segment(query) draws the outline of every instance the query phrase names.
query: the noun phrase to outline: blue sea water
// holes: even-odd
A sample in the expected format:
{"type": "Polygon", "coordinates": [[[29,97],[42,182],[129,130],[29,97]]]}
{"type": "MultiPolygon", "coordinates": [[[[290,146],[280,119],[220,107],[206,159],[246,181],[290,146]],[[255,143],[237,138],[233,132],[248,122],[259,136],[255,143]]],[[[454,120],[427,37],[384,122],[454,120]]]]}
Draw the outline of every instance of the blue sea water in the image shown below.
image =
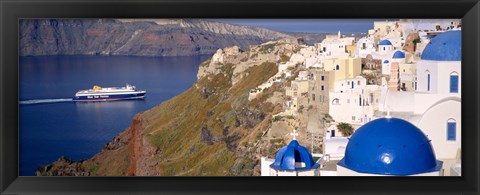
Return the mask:
{"type": "Polygon", "coordinates": [[[20,99],[19,110],[19,176],[33,176],[37,167],[48,164],[63,156],[73,160],[80,160],[89,158],[100,151],[104,145],[130,125],[133,117],[136,113],[147,110],[181,93],[191,87],[196,80],[198,65],[210,56],[176,57],[142,57],[120,56],[40,56],[38,57],[21,57],[19,67],[19,95],[20,99]],[[147,91],[146,99],[142,100],[132,100],[105,102],[76,103],[70,100],[78,90],[91,88],[94,84],[106,87],[117,87],[124,86],[128,83],[134,85],[139,89],[147,91]]]}

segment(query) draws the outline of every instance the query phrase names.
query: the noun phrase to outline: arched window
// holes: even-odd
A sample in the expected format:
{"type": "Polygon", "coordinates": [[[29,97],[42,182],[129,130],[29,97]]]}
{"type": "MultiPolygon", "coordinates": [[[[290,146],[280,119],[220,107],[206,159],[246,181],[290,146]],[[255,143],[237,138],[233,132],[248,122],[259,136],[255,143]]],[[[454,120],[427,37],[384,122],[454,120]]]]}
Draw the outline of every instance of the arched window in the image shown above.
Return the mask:
{"type": "Polygon", "coordinates": [[[333,99],[332,104],[333,105],[340,105],[339,99],[338,98],[334,98],[336,99],[333,99]]]}
{"type": "Polygon", "coordinates": [[[447,122],[447,141],[456,141],[456,120],[454,119],[448,119],[447,122]]]}
{"type": "Polygon", "coordinates": [[[339,71],[340,67],[337,63],[336,68],[337,71],[338,69],[339,71]]]}
{"type": "Polygon", "coordinates": [[[458,73],[456,72],[452,72],[450,75],[450,93],[458,93],[458,89],[459,81],[458,73]]]}

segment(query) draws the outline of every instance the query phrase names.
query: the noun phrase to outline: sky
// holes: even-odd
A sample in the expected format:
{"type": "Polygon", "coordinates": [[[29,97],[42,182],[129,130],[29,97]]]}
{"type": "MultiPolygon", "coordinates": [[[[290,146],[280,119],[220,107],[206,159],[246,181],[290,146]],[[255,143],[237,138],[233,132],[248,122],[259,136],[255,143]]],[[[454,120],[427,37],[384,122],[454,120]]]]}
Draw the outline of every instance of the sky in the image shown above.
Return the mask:
{"type": "Polygon", "coordinates": [[[274,30],[282,31],[295,32],[320,32],[335,33],[339,31],[346,33],[366,33],[368,30],[373,28],[373,21],[384,21],[387,19],[209,19],[211,20],[225,23],[252,26],[266,28],[274,30]]]}

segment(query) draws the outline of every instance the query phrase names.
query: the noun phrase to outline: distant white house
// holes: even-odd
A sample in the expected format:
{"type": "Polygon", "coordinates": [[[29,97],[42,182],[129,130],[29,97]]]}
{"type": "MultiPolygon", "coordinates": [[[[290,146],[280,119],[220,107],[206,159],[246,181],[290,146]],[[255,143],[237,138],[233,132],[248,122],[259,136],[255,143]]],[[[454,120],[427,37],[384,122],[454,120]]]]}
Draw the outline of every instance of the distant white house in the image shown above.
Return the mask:
{"type": "Polygon", "coordinates": [[[376,96],[373,95],[380,88],[376,85],[369,85],[367,86],[366,79],[360,76],[352,79],[346,79],[335,82],[335,89],[329,93],[329,115],[337,122],[344,122],[353,124],[360,125],[372,120],[374,113],[374,103],[376,100],[376,96]]]}
{"type": "Polygon", "coordinates": [[[324,59],[333,58],[348,58],[350,54],[347,51],[347,46],[350,46],[355,44],[355,38],[353,37],[342,37],[340,32],[338,32],[338,35],[327,35],[327,36],[321,43],[317,45],[319,47],[319,51],[321,55],[324,59]]]}

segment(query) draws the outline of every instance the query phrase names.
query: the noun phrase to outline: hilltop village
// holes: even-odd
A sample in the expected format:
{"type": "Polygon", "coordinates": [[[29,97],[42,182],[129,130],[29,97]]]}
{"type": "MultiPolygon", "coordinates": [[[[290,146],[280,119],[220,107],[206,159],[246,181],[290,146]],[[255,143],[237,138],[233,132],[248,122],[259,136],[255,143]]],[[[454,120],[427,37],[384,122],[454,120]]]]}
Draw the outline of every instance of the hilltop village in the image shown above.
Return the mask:
{"type": "Polygon", "coordinates": [[[359,38],[339,33],[330,35],[319,43],[308,45],[300,38],[288,38],[272,41],[242,49],[237,46],[220,49],[208,60],[200,64],[196,81],[191,88],[177,96],[135,116],[130,127],[107,143],[100,153],[87,160],[74,162],[62,157],[58,161],[37,169],[37,175],[112,176],[207,176],[212,175],[235,176],[333,176],[396,175],[461,176],[461,20],[440,20],[436,23],[402,19],[397,21],[374,21],[374,27],[359,38]]]}
{"type": "Polygon", "coordinates": [[[422,26],[409,20],[374,22],[374,29],[369,30],[365,37],[358,39],[340,34],[327,36],[323,41],[312,46],[301,45],[298,52],[291,55],[288,61],[278,63],[278,72],[266,82],[249,92],[249,100],[254,100],[258,94],[275,83],[289,81],[284,93],[283,111],[272,116],[272,126],[263,134],[267,139],[274,140],[279,137],[289,141],[293,135],[293,142],[279,150],[274,159],[273,155],[261,157],[262,175],[321,175],[333,176],[341,175],[460,175],[461,127],[460,113],[461,93],[460,79],[461,75],[461,25],[457,19],[441,25],[432,24],[422,26]],[[355,146],[347,146],[353,134],[364,125],[378,118],[388,118],[403,119],[398,124],[387,121],[380,131],[370,126],[373,130],[364,130],[366,139],[358,142],[378,142],[378,148],[369,148],[355,149],[355,146]],[[402,123],[412,124],[426,136],[423,144],[432,146],[433,152],[418,153],[422,148],[415,148],[415,140],[401,140],[402,133],[406,134],[409,130],[399,129],[399,134],[387,134],[402,123]],[[394,163],[390,166],[391,161],[375,164],[375,158],[382,160],[381,156],[386,154],[397,155],[394,163]],[[304,148],[298,142],[306,147],[313,156],[312,162],[307,162],[309,158],[304,148]],[[364,167],[349,166],[348,159],[350,164],[364,164],[364,167]],[[392,136],[397,139],[381,145],[392,136]],[[378,151],[380,147],[384,147],[384,153],[378,151]],[[404,144],[396,149],[395,144],[404,144]],[[405,171],[413,168],[413,172],[405,171]],[[431,159],[427,164],[425,159],[431,159]],[[284,153],[291,150],[291,154],[284,153]],[[385,137],[379,136],[386,133],[385,137]],[[373,131],[376,135],[370,135],[373,131]]]}

